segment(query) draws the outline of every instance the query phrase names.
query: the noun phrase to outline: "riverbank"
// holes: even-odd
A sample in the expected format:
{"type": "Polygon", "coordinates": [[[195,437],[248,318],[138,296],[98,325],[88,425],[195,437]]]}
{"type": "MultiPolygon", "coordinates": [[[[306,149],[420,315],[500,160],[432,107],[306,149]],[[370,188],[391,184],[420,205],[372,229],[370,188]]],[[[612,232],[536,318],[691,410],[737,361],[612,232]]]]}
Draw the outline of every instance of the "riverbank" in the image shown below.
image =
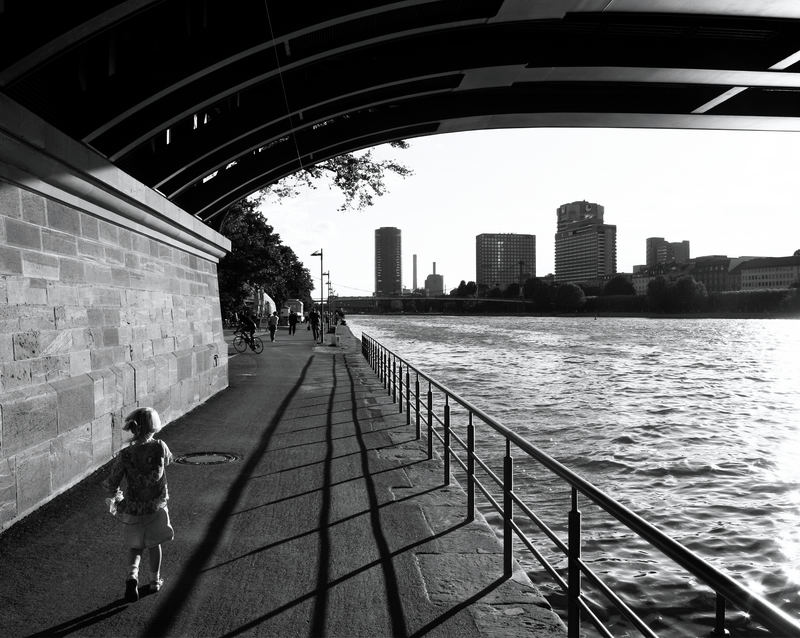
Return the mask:
{"type": "MultiPolygon", "coordinates": [[[[6,635],[156,636],[211,636],[249,634],[263,636],[462,636],[473,638],[496,636],[564,636],[563,625],[521,569],[505,580],[501,545],[483,517],[466,524],[466,495],[458,485],[444,486],[440,459],[427,460],[425,441],[418,441],[362,357],[357,339],[340,327],[340,347],[315,345],[305,331],[291,337],[284,331],[258,355],[250,352],[230,357],[230,387],[163,430],[160,436],[184,462],[169,466],[170,514],[177,537],[164,547],[164,588],[130,605],[123,600],[126,555],[119,523],[103,511],[102,470],[0,534],[0,625],[6,635]]],[[[141,584],[150,582],[145,560],[141,584]]]]}

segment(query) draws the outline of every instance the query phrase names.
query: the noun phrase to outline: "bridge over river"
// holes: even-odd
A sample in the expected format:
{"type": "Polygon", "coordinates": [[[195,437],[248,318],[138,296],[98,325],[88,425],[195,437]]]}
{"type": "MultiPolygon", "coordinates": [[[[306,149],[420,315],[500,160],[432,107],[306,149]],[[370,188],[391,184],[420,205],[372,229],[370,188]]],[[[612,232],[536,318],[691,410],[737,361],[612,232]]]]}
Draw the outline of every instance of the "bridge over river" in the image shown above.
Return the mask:
{"type": "Polygon", "coordinates": [[[419,0],[307,3],[260,0],[120,0],[74,3],[39,0],[0,0],[0,530],[7,530],[108,462],[122,445],[122,417],[136,405],[154,405],[168,422],[180,418],[228,387],[230,370],[220,313],[216,266],[231,244],[217,230],[229,205],[286,175],[342,153],[406,138],[470,130],[518,127],[650,127],[799,131],[800,5],[794,0],[574,0],[531,2],[524,0],[419,0]]]}

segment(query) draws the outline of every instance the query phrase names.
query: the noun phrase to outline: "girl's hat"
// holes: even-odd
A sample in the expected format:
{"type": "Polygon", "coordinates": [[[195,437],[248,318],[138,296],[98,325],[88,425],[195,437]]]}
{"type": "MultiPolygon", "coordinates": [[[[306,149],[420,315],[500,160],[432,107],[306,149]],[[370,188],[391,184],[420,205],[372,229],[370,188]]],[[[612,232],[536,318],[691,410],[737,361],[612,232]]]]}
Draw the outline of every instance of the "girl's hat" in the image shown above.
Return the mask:
{"type": "Polygon", "coordinates": [[[140,436],[147,434],[156,434],[162,427],[161,419],[156,410],[148,407],[134,409],[126,418],[123,426],[123,430],[132,431],[135,435],[140,436]]]}

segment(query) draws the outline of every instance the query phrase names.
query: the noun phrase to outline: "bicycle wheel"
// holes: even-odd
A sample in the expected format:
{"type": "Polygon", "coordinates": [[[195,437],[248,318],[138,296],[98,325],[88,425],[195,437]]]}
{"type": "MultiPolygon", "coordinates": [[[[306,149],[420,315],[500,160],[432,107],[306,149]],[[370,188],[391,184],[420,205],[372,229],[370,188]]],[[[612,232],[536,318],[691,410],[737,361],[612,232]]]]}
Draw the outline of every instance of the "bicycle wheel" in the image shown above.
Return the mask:
{"type": "Polygon", "coordinates": [[[245,339],[241,336],[236,336],[233,341],[233,346],[236,351],[240,353],[244,352],[247,347],[247,343],[245,339]]]}
{"type": "Polygon", "coordinates": [[[262,340],[258,337],[254,337],[251,345],[251,349],[256,353],[259,354],[263,351],[264,347],[262,340]]]}

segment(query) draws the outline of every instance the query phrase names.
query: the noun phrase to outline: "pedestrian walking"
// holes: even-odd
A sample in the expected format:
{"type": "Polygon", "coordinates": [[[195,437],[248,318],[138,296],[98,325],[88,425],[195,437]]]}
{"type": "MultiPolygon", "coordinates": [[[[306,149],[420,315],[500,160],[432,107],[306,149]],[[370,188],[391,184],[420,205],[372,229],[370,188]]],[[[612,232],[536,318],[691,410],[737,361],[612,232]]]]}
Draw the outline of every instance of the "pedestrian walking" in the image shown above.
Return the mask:
{"type": "Polygon", "coordinates": [[[289,331],[290,336],[296,334],[296,326],[298,322],[298,314],[292,309],[288,317],[289,331]]]}
{"type": "Polygon", "coordinates": [[[174,539],[174,531],[171,525],[167,505],[169,496],[165,468],[172,462],[173,457],[166,443],[153,437],[162,427],[161,420],[156,410],[148,408],[138,408],[129,414],[124,423],[123,430],[130,431],[133,436],[129,446],[122,449],[116,457],[109,476],[102,484],[109,496],[106,500],[110,513],[124,524],[124,541],[128,551],[128,563],[125,585],[125,601],[134,602],[139,599],[138,583],[141,558],[144,550],[148,549],[151,578],[149,585],[150,592],[157,592],[164,586],[161,574],[162,552],[161,544],[174,539]],[[119,488],[124,482],[124,490],[119,488]]]}
{"type": "Polygon", "coordinates": [[[268,317],[268,326],[270,337],[270,341],[275,342],[275,336],[278,324],[278,314],[276,310],[268,317]]]}
{"type": "Polygon", "coordinates": [[[316,308],[312,308],[312,309],[309,313],[309,317],[310,327],[312,331],[314,340],[318,341],[320,337],[320,316],[319,312],[316,308]]]}

